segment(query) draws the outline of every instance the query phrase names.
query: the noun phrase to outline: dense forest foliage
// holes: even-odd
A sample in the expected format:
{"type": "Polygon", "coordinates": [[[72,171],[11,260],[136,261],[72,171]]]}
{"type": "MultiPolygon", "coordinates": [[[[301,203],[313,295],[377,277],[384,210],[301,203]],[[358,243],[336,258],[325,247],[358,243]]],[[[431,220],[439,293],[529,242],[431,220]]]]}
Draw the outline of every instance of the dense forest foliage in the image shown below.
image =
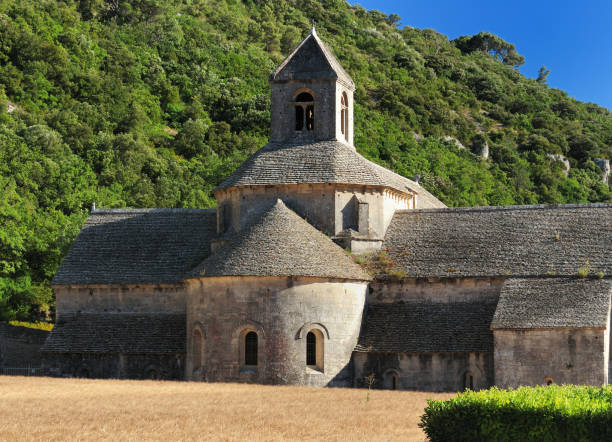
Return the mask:
{"type": "Polygon", "coordinates": [[[524,61],[513,45],[485,32],[453,41],[434,31],[399,26],[399,17],[348,5],[344,0],[63,0],[0,0],[0,283],[0,319],[44,319],[54,311],[50,280],[95,201],[99,207],[213,207],[212,189],[250,154],[266,143],[270,118],[269,73],[306,34],[315,19],[318,32],[356,82],[355,143],[361,154],[408,177],[420,174],[422,184],[450,206],[611,201],[612,195],[595,160],[612,155],[612,114],[604,108],[570,99],[564,91],[547,88],[544,68],[538,79],[527,79],[515,68],[524,61]],[[570,173],[549,154],[565,155],[571,165],[570,173]],[[488,160],[475,154],[486,144],[491,151],[488,160]]]}

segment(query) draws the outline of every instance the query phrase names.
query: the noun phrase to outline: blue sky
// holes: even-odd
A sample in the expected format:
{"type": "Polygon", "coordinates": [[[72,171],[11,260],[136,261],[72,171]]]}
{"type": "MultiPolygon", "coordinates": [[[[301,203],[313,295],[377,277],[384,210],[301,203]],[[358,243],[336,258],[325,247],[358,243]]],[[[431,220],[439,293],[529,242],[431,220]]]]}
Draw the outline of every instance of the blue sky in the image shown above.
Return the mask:
{"type": "Polygon", "coordinates": [[[582,101],[593,102],[612,110],[612,0],[555,1],[547,0],[482,1],[474,0],[453,1],[449,0],[394,1],[390,0],[351,0],[350,4],[359,4],[367,9],[377,9],[388,14],[397,13],[402,19],[401,24],[421,29],[430,28],[446,35],[451,39],[464,35],[471,35],[483,31],[494,33],[516,46],[518,52],[525,57],[526,63],[520,69],[524,75],[535,78],[540,67],[544,65],[551,71],[547,82],[549,86],[564,90],[571,96],[582,101]]]}

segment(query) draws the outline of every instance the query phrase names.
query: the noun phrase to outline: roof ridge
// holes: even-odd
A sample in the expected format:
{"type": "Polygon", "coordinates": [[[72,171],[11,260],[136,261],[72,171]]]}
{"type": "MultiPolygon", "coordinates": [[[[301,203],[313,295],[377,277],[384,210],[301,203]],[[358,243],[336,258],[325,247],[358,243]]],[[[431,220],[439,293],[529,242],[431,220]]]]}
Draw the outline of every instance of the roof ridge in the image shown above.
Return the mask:
{"type": "Polygon", "coordinates": [[[91,210],[90,215],[120,214],[159,213],[183,214],[186,213],[198,213],[214,211],[217,209],[213,208],[132,208],[98,208],[91,210]]]}
{"type": "Polygon", "coordinates": [[[456,207],[417,209],[402,209],[395,212],[396,214],[413,213],[419,213],[470,212],[483,212],[508,211],[531,210],[546,210],[577,209],[611,208],[612,208],[612,203],[573,203],[571,204],[543,204],[521,205],[493,206],[456,207]]]}

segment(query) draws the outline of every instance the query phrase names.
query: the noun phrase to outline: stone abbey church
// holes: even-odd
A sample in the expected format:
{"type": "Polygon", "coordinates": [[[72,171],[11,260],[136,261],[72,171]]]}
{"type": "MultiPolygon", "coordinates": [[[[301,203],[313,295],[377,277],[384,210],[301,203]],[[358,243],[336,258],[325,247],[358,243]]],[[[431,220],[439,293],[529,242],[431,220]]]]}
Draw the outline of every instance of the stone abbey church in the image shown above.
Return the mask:
{"type": "Polygon", "coordinates": [[[57,323],[42,349],[45,369],[51,375],[109,378],[154,378],[198,381],[360,387],[369,376],[379,388],[442,391],[555,383],[606,384],[610,375],[610,321],[612,282],[612,204],[448,208],[416,183],[369,161],[357,153],[353,144],[354,83],[313,30],[271,75],[271,139],[213,191],[218,203],[217,209],[94,209],[52,281],[57,300],[57,323]],[[371,277],[352,256],[385,252],[394,277],[371,277]]]}

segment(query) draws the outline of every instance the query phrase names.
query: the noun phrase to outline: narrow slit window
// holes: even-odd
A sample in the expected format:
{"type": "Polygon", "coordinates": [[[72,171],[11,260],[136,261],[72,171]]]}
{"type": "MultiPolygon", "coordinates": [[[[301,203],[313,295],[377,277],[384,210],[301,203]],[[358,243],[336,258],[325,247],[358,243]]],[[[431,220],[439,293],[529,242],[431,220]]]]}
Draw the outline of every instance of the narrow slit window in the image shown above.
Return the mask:
{"type": "Polygon", "coordinates": [[[195,329],[193,333],[193,366],[194,370],[201,368],[202,362],[202,334],[199,329],[195,329]]]}
{"type": "Polygon", "coordinates": [[[307,365],[312,366],[317,365],[316,356],[317,344],[317,340],[315,335],[312,331],[307,334],[306,345],[306,361],[307,365]]]}
{"type": "Polygon", "coordinates": [[[341,97],[341,131],[347,141],[349,140],[348,131],[348,97],[344,91],[341,97]]]}
{"type": "Polygon", "coordinates": [[[256,366],[258,361],[258,337],[255,332],[251,331],[246,334],[245,339],[245,365],[249,365],[256,366]]]}

